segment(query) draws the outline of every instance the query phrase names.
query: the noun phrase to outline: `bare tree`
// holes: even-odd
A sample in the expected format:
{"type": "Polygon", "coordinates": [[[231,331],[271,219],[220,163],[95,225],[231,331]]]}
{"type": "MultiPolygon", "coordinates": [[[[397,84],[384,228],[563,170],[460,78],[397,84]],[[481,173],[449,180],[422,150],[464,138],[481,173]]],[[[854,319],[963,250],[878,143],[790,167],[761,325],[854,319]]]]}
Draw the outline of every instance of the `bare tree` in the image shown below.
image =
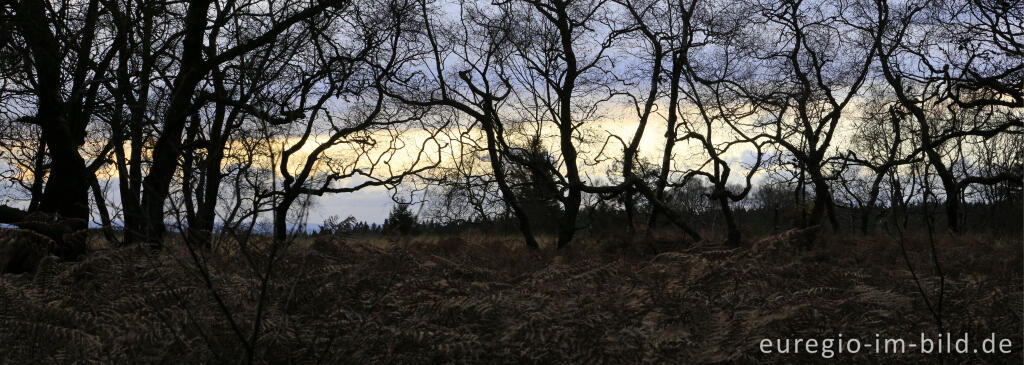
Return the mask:
{"type": "Polygon", "coordinates": [[[156,121],[160,115],[153,112],[166,98],[168,85],[161,66],[172,57],[176,19],[173,15],[173,6],[159,2],[137,0],[120,3],[104,1],[105,8],[109,13],[116,28],[115,39],[124,46],[118,53],[112,81],[104,82],[105,87],[112,94],[108,121],[111,131],[110,137],[114,156],[122,212],[121,219],[125,229],[123,243],[137,242],[144,239],[143,224],[144,217],[141,206],[143,171],[148,160],[143,151],[149,149],[154,138],[156,121]],[[125,151],[126,141],[129,147],[125,151]]]}
{"type": "MultiPolygon", "coordinates": [[[[155,143],[152,152],[153,159],[148,175],[144,178],[141,205],[145,218],[144,227],[128,227],[144,233],[150,244],[159,245],[164,233],[164,207],[182,150],[182,135],[190,117],[198,107],[195,97],[197,89],[210,72],[231,60],[243,56],[275,42],[280,35],[298,24],[307,22],[314,17],[324,13],[348,7],[350,3],[344,0],[318,2],[309,6],[290,1],[264,6],[252,3],[240,4],[230,1],[223,5],[208,0],[189,2],[184,21],[180,60],[177,65],[177,71],[171,82],[170,96],[161,122],[161,133],[155,143]],[[243,14],[254,21],[265,19],[264,26],[248,31],[248,36],[239,42],[216,47],[214,51],[208,51],[203,41],[208,27],[221,28],[230,19],[241,20],[230,14],[243,14]],[[217,11],[211,23],[210,17],[211,4],[217,11]]],[[[215,43],[219,40],[215,37],[211,41],[215,43]]]]}
{"type": "Polygon", "coordinates": [[[698,167],[687,172],[684,180],[692,176],[702,176],[711,183],[712,189],[709,198],[718,204],[726,223],[728,235],[727,242],[736,246],[740,243],[741,233],[730,207],[730,202],[736,202],[745,198],[753,186],[752,181],[762,162],[762,141],[742,128],[742,121],[757,114],[760,105],[744,97],[744,89],[739,84],[750,70],[744,67],[743,57],[747,56],[739,45],[740,31],[744,25],[742,17],[737,17],[737,11],[727,8],[720,12],[732,16],[711,16],[712,10],[705,10],[699,13],[698,22],[690,33],[697,33],[695,29],[701,29],[705,39],[695,39],[691,41],[708,47],[699,47],[692,52],[687,52],[683,62],[685,72],[681,91],[687,101],[687,106],[695,111],[683,114],[683,122],[680,126],[685,132],[675,142],[695,141],[706,158],[698,167]],[[742,158],[753,158],[747,165],[742,191],[730,190],[730,178],[734,167],[740,163],[726,161],[728,153],[738,151],[742,158]],[[701,53],[713,55],[706,57],[697,57],[701,53]],[[703,48],[713,49],[706,52],[703,48]]]}
{"type": "MultiPolygon", "coordinates": [[[[102,98],[100,87],[114,56],[123,44],[101,38],[106,31],[103,25],[106,17],[98,0],[85,2],[54,4],[38,1],[2,2],[0,7],[10,20],[9,24],[16,32],[4,34],[3,52],[21,52],[21,57],[4,57],[4,61],[14,61],[14,65],[5,68],[10,77],[22,80],[19,84],[31,93],[36,112],[18,117],[17,122],[38,125],[40,133],[40,145],[37,150],[33,171],[43,172],[45,159],[46,180],[43,188],[36,180],[32,189],[38,198],[28,206],[32,209],[55,216],[66,227],[48,234],[57,242],[64,243],[62,232],[86,229],[90,214],[88,190],[97,184],[82,183],[95,180],[93,173],[104,161],[109,148],[102,148],[97,156],[86,156],[81,149],[87,142],[86,136],[102,98]],[[94,157],[94,163],[87,162],[87,157],[94,157]]],[[[17,223],[24,218],[19,213],[5,218],[6,223],[17,223]]],[[[79,249],[66,251],[72,256],[80,254],[79,249]]],[[[40,179],[45,175],[41,173],[36,175],[40,179]]]]}
{"type": "Polygon", "coordinates": [[[877,49],[874,38],[878,37],[868,29],[867,4],[856,2],[824,2],[812,5],[797,1],[780,1],[760,4],[751,20],[762,38],[749,39],[752,47],[758,47],[752,59],[763,59],[760,71],[773,70],[776,74],[761,75],[748,90],[767,107],[767,113],[756,122],[755,127],[764,130],[759,136],[770,139],[798,162],[801,175],[805,173],[813,185],[815,198],[808,225],[819,225],[826,214],[834,231],[839,229],[830,184],[831,173],[826,170],[838,128],[844,112],[866,80],[877,49]]]}
{"type": "Polygon", "coordinates": [[[920,144],[917,148],[936,171],[945,192],[946,222],[949,230],[960,232],[960,211],[964,189],[973,184],[993,184],[1009,180],[1021,180],[1021,172],[1008,169],[989,176],[973,176],[961,168],[965,160],[964,145],[973,141],[982,143],[1003,133],[1020,134],[1022,125],[1020,110],[1024,103],[1020,93],[1023,72],[1019,44],[999,26],[978,25],[994,21],[988,17],[1002,18],[1015,16],[1011,9],[992,8],[985,2],[972,3],[967,7],[953,9],[927,3],[891,4],[878,0],[878,33],[885,36],[879,40],[881,69],[885,80],[891,87],[902,108],[914,119],[920,144]],[[924,19],[939,24],[933,31],[924,31],[924,19]],[[956,34],[964,38],[946,39],[949,34],[956,34]]]}
{"type": "MultiPolygon", "coordinates": [[[[848,150],[843,156],[844,166],[841,170],[846,174],[840,176],[837,184],[849,201],[856,205],[859,211],[859,230],[864,234],[870,233],[874,223],[875,209],[880,200],[880,194],[887,179],[898,173],[901,166],[919,161],[919,156],[913,149],[914,135],[905,135],[909,129],[907,116],[893,99],[891,94],[879,88],[869,88],[861,115],[854,123],[855,130],[848,143],[848,150]]],[[[892,201],[889,208],[895,208],[898,204],[892,201]]]]}
{"type": "Polygon", "coordinates": [[[295,141],[281,141],[283,148],[274,162],[282,179],[279,190],[274,191],[274,240],[280,243],[286,239],[289,209],[299,196],[351,192],[373,186],[392,186],[437,166],[445,143],[437,138],[438,131],[445,128],[445,124],[433,125],[424,108],[406,108],[389,98],[383,90],[383,81],[407,63],[408,56],[402,42],[408,27],[416,27],[418,3],[406,1],[390,1],[378,3],[363,4],[364,8],[352,11],[352,20],[356,28],[352,33],[343,32],[314,36],[312,41],[331,51],[319,57],[326,63],[313,65],[311,77],[303,80],[291,98],[299,102],[294,110],[307,115],[294,133],[285,133],[295,141]],[[407,145],[400,132],[414,122],[417,130],[428,133],[422,141],[407,145]],[[347,99],[335,107],[326,104],[340,96],[347,99]],[[356,47],[346,50],[345,43],[358,42],[356,47]],[[403,152],[413,154],[407,161],[401,161],[403,152]],[[348,186],[337,186],[346,181],[354,181],[348,186]],[[291,162],[296,156],[300,161],[297,165],[291,162]]]}
{"type": "Polygon", "coordinates": [[[469,117],[474,124],[478,123],[483,131],[490,168],[505,203],[516,216],[527,247],[534,248],[539,247],[528,217],[509,181],[506,171],[506,161],[514,159],[515,155],[508,153],[510,143],[506,141],[504,117],[500,110],[507,105],[509,94],[512,90],[511,77],[507,69],[516,37],[514,23],[520,20],[504,9],[497,15],[486,14],[477,4],[462,3],[463,11],[467,14],[459,25],[462,31],[440,31],[431,23],[427,3],[421,2],[424,32],[429,49],[422,51],[425,58],[421,63],[429,72],[416,72],[409,79],[419,83],[414,86],[400,79],[391,80],[393,85],[404,90],[389,91],[390,95],[412,105],[450,108],[469,117]],[[413,97],[403,96],[406,91],[412,91],[413,97]],[[442,54],[442,49],[453,51],[442,54]]]}
{"type": "Polygon", "coordinates": [[[516,49],[517,78],[524,88],[515,90],[518,102],[526,109],[526,117],[538,118],[535,122],[550,122],[557,128],[560,169],[547,168],[558,180],[564,192],[559,199],[562,204],[562,215],[559,220],[557,247],[564,248],[573,239],[585,185],[580,170],[580,158],[577,146],[581,137],[579,129],[584,123],[597,117],[602,103],[612,96],[608,76],[613,73],[609,53],[616,38],[624,34],[611,19],[613,10],[608,2],[602,0],[569,2],[560,0],[524,0],[525,8],[514,8],[525,13],[516,31],[527,36],[518,38],[516,49]]]}

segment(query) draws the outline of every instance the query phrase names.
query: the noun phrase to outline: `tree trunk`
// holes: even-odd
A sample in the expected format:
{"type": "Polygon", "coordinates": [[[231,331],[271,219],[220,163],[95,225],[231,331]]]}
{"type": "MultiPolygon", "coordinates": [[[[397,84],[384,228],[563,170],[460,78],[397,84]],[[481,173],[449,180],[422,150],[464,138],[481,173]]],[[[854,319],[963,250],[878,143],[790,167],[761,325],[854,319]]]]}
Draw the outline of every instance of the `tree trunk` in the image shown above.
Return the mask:
{"type": "Polygon", "coordinates": [[[871,217],[875,209],[877,202],[881,183],[885,176],[885,172],[881,172],[876,174],[875,180],[873,181],[866,205],[861,215],[861,225],[860,229],[862,234],[867,234],[873,231],[873,227],[871,217]]]}
{"type": "Polygon", "coordinates": [[[37,78],[36,92],[38,97],[38,111],[36,119],[42,130],[42,137],[46,142],[51,161],[50,173],[38,207],[40,211],[57,215],[63,219],[70,219],[69,224],[75,230],[85,229],[89,218],[88,195],[89,184],[88,173],[84,161],[77,149],[82,143],[81,132],[85,131],[82,126],[74,124],[81,120],[69,120],[66,105],[60,93],[62,89],[61,64],[59,46],[49,28],[42,1],[22,1],[18,3],[17,23],[32,54],[37,78]]]}
{"type": "Polygon", "coordinates": [[[566,200],[564,211],[559,223],[557,248],[562,249],[568,246],[575,234],[575,224],[578,214],[582,198],[580,188],[570,189],[569,195],[566,200]]]}
{"type": "Polygon", "coordinates": [[[582,198],[582,185],[577,164],[577,153],[572,136],[576,128],[573,118],[573,96],[576,80],[579,75],[579,69],[573,45],[573,34],[567,12],[568,3],[555,2],[556,17],[554,24],[558,29],[561,49],[563,53],[566,70],[561,84],[557,92],[559,106],[557,122],[559,130],[560,144],[563,160],[566,170],[566,178],[568,182],[567,195],[563,202],[563,213],[559,223],[558,236],[556,247],[563,250],[573,238],[576,230],[576,222],[582,198]]]}
{"type": "MultiPolygon", "coordinates": [[[[959,222],[960,196],[960,189],[956,181],[952,171],[948,168],[934,148],[926,148],[925,153],[929,160],[931,166],[935,168],[936,173],[939,177],[945,191],[946,198],[945,203],[947,226],[949,230],[955,233],[960,233],[961,229],[959,222]]],[[[931,143],[929,138],[927,144],[931,143]]]]}
{"type": "Polygon", "coordinates": [[[101,221],[103,234],[107,241],[113,246],[119,245],[119,242],[113,230],[111,219],[98,180],[93,173],[90,182],[90,186],[93,192],[93,196],[101,221]]]}
{"type": "MultiPolygon", "coordinates": [[[[676,137],[676,125],[678,118],[677,112],[679,95],[679,83],[683,67],[682,56],[681,51],[677,50],[673,53],[672,62],[672,68],[670,78],[669,106],[665,137],[665,147],[662,156],[662,161],[655,189],[655,196],[660,202],[664,197],[664,191],[667,185],[667,180],[671,163],[672,155],[676,137]]],[[[651,203],[652,207],[648,223],[649,230],[656,227],[658,216],[661,212],[657,205],[651,203]]]]}
{"type": "Polygon", "coordinates": [[[833,231],[834,232],[840,232],[840,226],[835,213],[835,205],[827,182],[821,172],[814,169],[809,169],[808,171],[815,189],[815,196],[814,205],[807,226],[808,227],[822,224],[826,214],[833,231]]]}
{"type": "Polygon", "coordinates": [[[279,203],[273,210],[274,217],[273,222],[273,241],[275,245],[283,243],[287,240],[287,221],[289,208],[298,196],[295,194],[286,194],[279,203]]]}
{"type": "MultiPolygon", "coordinates": [[[[142,151],[144,147],[144,125],[148,111],[149,94],[154,58],[152,54],[152,32],[154,11],[145,4],[141,4],[140,10],[142,14],[141,25],[141,49],[138,55],[142,59],[138,77],[138,93],[134,98],[130,98],[135,90],[136,84],[131,80],[129,61],[131,55],[127,52],[118,52],[117,81],[117,92],[114,96],[115,100],[114,109],[120,112],[126,106],[130,113],[126,126],[124,117],[121,112],[114,113],[112,122],[115,162],[118,169],[119,189],[123,212],[124,233],[122,244],[128,244],[144,240],[145,221],[140,202],[142,186],[142,151]],[[126,155],[123,144],[126,137],[130,144],[130,155],[126,155]],[[126,98],[132,102],[126,103],[126,98]]],[[[137,21],[128,14],[133,14],[130,2],[127,8],[119,12],[112,12],[118,23],[117,43],[128,44],[129,34],[135,30],[137,21]]]]}
{"type": "Polygon", "coordinates": [[[47,168],[45,164],[46,154],[46,142],[41,136],[38,140],[38,145],[34,162],[33,177],[33,182],[31,186],[31,200],[28,209],[30,211],[34,211],[38,209],[42,199],[45,181],[45,177],[47,173],[47,168]]]}
{"type": "MultiPolygon", "coordinates": [[[[499,156],[497,138],[493,120],[483,120],[481,124],[483,125],[486,137],[488,154],[491,166],[504,201],[510,207],[517,218],[520,230],[524,238],[526,246],[530,249],[537,249],[539,246],[533,233],[528,217],[508,183],[504,167],[499,156]]],[[[489,105],[485,113],[491,113],[489,105]]]]}
{"type": "Polygon", "coordinates": [[[730,205],[729,204],[729,198],[723,194],[717,198],[718,199],[723,216],[726,222],[728,235],[727,244],[734,246],[739,246],[741,243],[741,233],[732,214],[730,205]]]}
{"type": "Polygon", "coordinates": [[[76,229],[86,229],[89,217],[88,190],[89,175],[84,162],[70,136],[58,126],[53,126],[44,129],[44,136],[48,141],[48,146],[51,151],[51,171],[39,209],[47,213],[56,213],[62,219],[72,219],[71,225],[76,229]]]}
{"type": "Polygon", "coordinates": [[[959,213],[961,204],[959,187],[955,183],[949,184],[946,183],[946,179],[943,179],[943,184],[946,194],[945,208],[946,212],[947,226],[949,230],[955,233],[961,233],[963,228],[960,224],[959,219],[960,215],[959,213]]]}
{"type": "Polygon", "coordinates": [[[626,217],[627,230],[630,235],[634,234],[636,230],[634,215],[635,207],[634,198],[634,194],[633,190],[631,186],[627,186],[624,193],[624,206],[626,217]]]}
{"type": "Polygon", "coordinates": [[[202,44],[207,23],[207,12],[212,0],[198,0],[190,3],[186,20],[182,58],[164,120],[162,133],[158,139],[152,152],[153,160],[149,175],[144,179],[143,186],[144,190],[141,204],[145,219],[145,235],[148,242],[157,247],[162,246],[162,240],[165,233],[164,216],[164,203],[168,196],[170,187],[181,151],[181,143],[182,133],[192,106],[192,99],[195,89],[205,75],[202,56],[202,44]]]}

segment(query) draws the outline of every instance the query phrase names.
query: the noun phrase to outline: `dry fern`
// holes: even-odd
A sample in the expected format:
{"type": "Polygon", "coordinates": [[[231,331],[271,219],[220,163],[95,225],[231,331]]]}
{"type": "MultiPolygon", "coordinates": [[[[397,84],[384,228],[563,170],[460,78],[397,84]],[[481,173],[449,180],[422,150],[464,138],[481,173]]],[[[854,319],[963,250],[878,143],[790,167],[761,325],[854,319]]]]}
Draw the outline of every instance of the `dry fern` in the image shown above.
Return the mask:
{"type": "MultiPolygon", "coordinates": [[[[816,357],[760,354],[757,347],[761,338],[834,336],[838,331],[847,334],[910,336],[936,328],[905,269],[888,242],[847,241],[803,251],[785,246],[771,250],[709,249],[662,253],[653,257],[632,258],[572,252],[553,259],[540,258],[502,243],[447,243],[435,250],[428,244],[405,244],[385,248],[320,239],[312,248],[296,244],[284,252],[270,283],[259,336],[252,347],[260,363],[612,363],[745,363],[822,361],[816,357]]],[[[67,363],[240,362],[246,350],[182,247],[174,246],[159,254],[133,249],[103,250],[72,264],[45,257],[34,274],[0,275],[0,336],[4,358],[20,363],[67,363]]],[[[1019,253],[969,249],[967,242],[945,242],[951,276],[947,281],[946,318],[949,331],[995,332],[1019,344],[1023,301],[1019,253]],[[995,270],[978,262],[995,262],[1012,271],[995,270]]],[[[239,256],[207,254],[207,266],[215,291],[247,336],[255,320],[260,284],[246,260],[239,256]]],[[[838,359],[847,362],[915,362],[930,360],[911,355],[882,358],[860,353],[838,359]]],[[[1019,346],[1011,356],[985,358],[994,362],[1020,362],[1019,346]]],[[[950,357],[951,362],[971,362],[977,359],[950,357]]],[[[924,286],[936,285],[930,278],[922,279],[924,286]]],[[[789,242],[788,236],[765,241],[789,242]]],[[[928,258],[915,256],[923,268],[928,258]]]]}

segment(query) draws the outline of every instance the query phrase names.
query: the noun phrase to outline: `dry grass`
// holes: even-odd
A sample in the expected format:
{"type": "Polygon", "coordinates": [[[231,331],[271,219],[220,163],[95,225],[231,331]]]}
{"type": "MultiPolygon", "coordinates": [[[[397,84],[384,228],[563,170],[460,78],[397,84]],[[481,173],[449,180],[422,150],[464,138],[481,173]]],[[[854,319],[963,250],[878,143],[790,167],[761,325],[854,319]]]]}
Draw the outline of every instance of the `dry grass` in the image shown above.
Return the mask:
{"type": "MultiPolygon", "coordinates": [[[[673,248],[671,236],[654,237],[657,244],[630,242],[625,235],[592,238],[567,253],[532,253],[519,248],[515,238],[478,236],[382,240],[323,238],[294,244],[283,255],[269,289],[268,304],[255,350],[258,363],[743,363],[824,361],[818,355],[763,355],[756,349],[761,338],[793,337],[882,336],[916,339],[920,332],[935,333],[936,326],[908,272],[896,242],[886,238],[831,238],[808,250],[794,247],[785,240],[767,239],[751,248],[673,248]],[[645,256],[648,246],[669,252],[645,256]]],[[[231,363],[243,361],[245,350],[180,243],[157,255],[132,248],[100,250],[82,262],[65,263],[45,259],[37,274],[5,275],[0,278],[0,359],[15,363],[88,362],[111,363],[231,363]]],[[[945,327],[950,333],[996,334],[1014,341],[1013,355],[953,355],[946,362],[1021,363],[1022,353],[1022,244],[1019,239],[941,238],[938,242],[946,276],[945,327]]],[[[243,332],[251,331],[259,289],[258,276],[240,255],[213,254],[206,261],[216,288],[243,332]]],[[[926,289],[938,287],[922,237],[908,239],[911,256],[926,289]]],[[[842,362],[936,362],[937,356],[860,354],[835,357],[842,362]]]]}

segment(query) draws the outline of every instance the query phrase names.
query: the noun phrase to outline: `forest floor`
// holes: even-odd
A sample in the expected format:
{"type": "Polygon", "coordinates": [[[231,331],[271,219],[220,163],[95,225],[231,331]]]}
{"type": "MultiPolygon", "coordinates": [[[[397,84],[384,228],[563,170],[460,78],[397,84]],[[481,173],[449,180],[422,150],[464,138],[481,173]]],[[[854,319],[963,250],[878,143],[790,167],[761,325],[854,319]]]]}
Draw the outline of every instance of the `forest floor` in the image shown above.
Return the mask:
{"type": "Polygon", "coordinates": [[[81,262],[44,261],[36,273],[0,275],[0,363],[243,363],[250,359],[258,363],[740,363],[871,362],[1022,363],[1024,294],[1024,244],[1020,237],[1000,238],[939,236],[935,240],[944,281],[936,275],[926,235],[906,239],[909,259],[929,300],[925,302],[896,240],[889,237],[828,236],[810,248],[798,247],[786,236],[768,237],[739,248],[695,247],[679,243],[670,235],[628,242],[625,235],[584,238],[564,252],[530,252],[517,246],[515,238],[472,236],[394,238],[320,237],[297,242],[282,252],[264,292],[261,277],[266,271],[260,256],[216,251],[202,255],[200,266],[179,242],[156,254],[139,248],[99,249],[81,262]],[[991,335],[1012,341],[1011,354],[924,355],[908,347],[909,354],[879,354],[873,349],[839,353],[838,339],[874,343],[875,335],[918,343],[922,334],[938,338],[936,315],[940,305],[943,330],[957,339],[968,332],[973,350],[991,335]],[[762,354],[760,346],[763,339],[818,339],[817,354],[762,354]],[[832,359],[826,358],[822,339],[835,340],[832,359]],[[640,254],[636,247],[656,247],[660,254],[640,254]],[[260,328],[253,331],[258,312],[260,328]]]}

